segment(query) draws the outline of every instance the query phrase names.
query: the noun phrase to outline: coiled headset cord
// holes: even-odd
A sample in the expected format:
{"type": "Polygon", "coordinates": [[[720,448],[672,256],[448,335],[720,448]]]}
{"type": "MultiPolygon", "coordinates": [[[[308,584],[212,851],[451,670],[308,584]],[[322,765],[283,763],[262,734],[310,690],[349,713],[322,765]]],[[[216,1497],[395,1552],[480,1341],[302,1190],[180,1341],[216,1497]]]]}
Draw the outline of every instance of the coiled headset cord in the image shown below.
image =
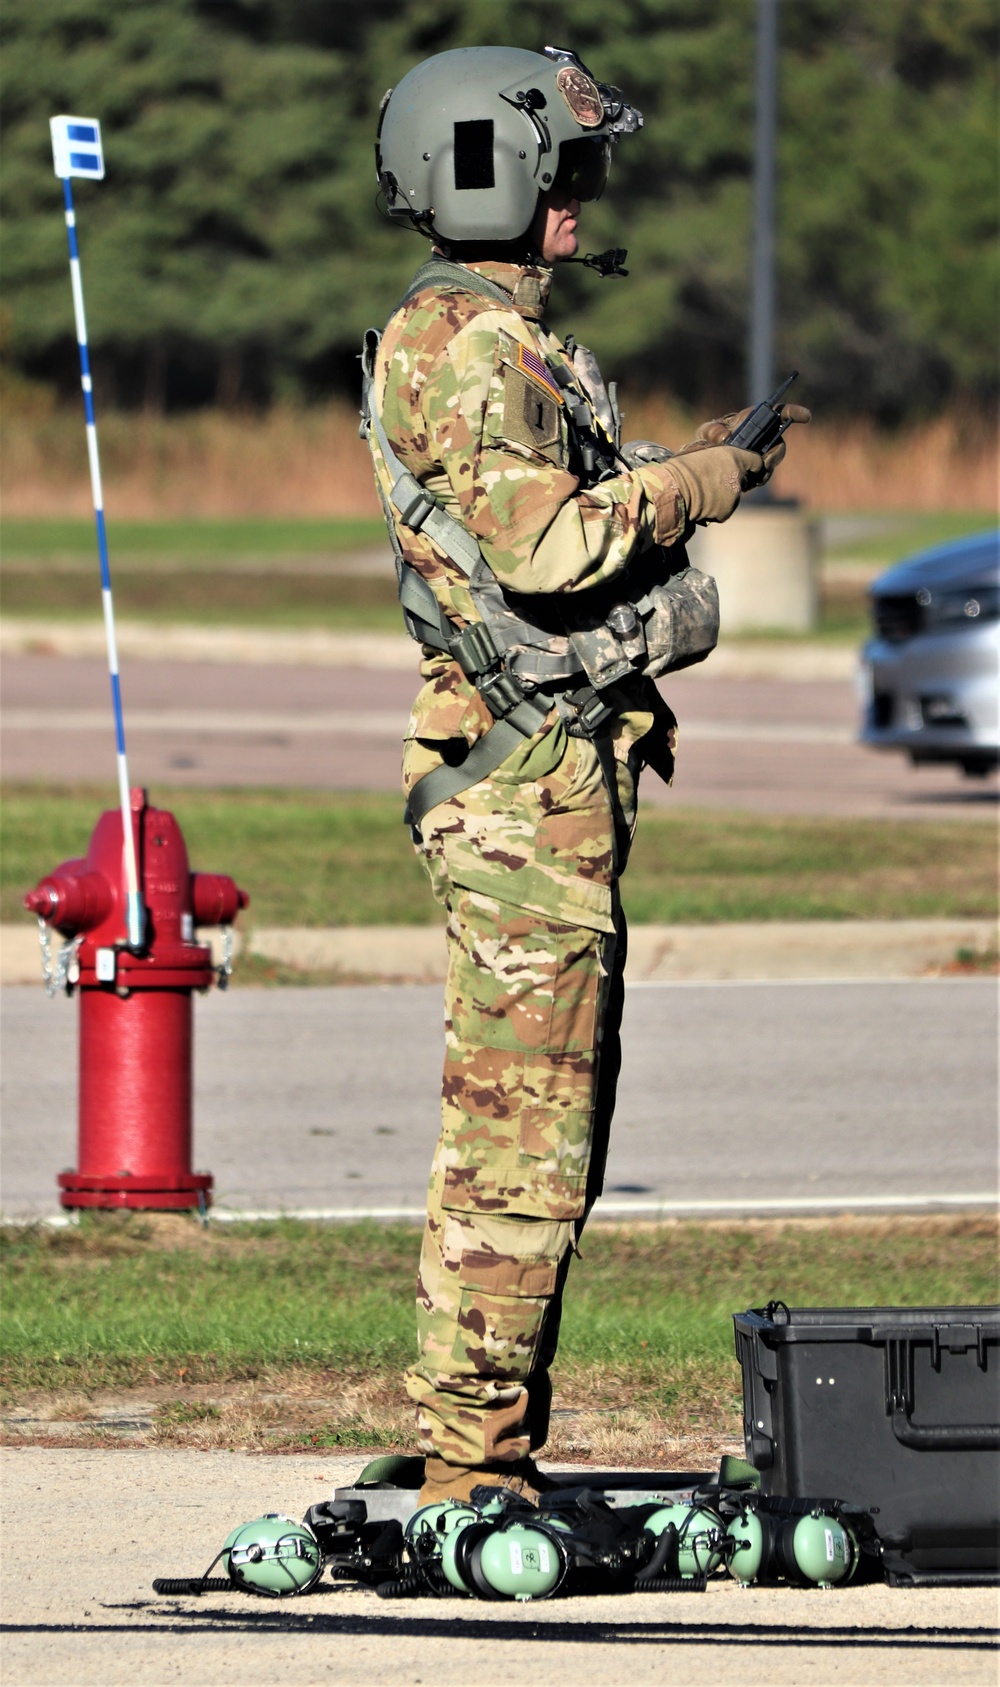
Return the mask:
{"type": "Polygon", "coordinates": [[[197,1578],[156,1578],[152,1584],[152,1590],[159,1595],[189,1596],[238,1590],[237,1586],[228,1575],[224,1577],[212,1577],[210,1572],[224,1555],[225,1549],[223,1547],[212,1561],[203,1575],[197,1578]]]}
{"type": "Polygon", "coordinates": [[[211,1577],[205,1576],[200,1578],[158,1578],[153,1581],[152,1588],[155,1593],[163,1595],[196,1595],[237,1590],[229,1577],[211,1577]]]}
{"type": "Polygon", "coordinates": [[[672,1522],[662,1531],[650,1561],[634,1578],[634,1591],[693,1593],[707,1591],[707,1577],[703,1572],[687,1578],[677,1574],[661,1574],[669,1559],[673,1558],[675,1563],[678,1540],[678,1530],[672,1522]]]}

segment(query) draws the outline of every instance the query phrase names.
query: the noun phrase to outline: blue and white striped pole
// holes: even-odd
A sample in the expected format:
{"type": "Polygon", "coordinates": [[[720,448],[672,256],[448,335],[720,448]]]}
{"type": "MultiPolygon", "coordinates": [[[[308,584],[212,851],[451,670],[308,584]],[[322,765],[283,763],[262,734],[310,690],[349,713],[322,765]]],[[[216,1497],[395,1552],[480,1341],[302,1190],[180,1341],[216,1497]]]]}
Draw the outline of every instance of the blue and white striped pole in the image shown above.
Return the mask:
{"type": "Polygon", "coordinates": [[[112,591],[82,283],[71,182],[73,175],[103,180],[104,166],[99,122],[93,119],[63,115],[50,119],[55,173],[63,182],[71,282],[85,413],[87,442],[100,564],[103,606],[116,741],[118,777],[124,841],[124,862],[127,893],[127,944],[130,949],[141,949],[145,937],[146,913],[139,885],[130,796],[112,591]]]}

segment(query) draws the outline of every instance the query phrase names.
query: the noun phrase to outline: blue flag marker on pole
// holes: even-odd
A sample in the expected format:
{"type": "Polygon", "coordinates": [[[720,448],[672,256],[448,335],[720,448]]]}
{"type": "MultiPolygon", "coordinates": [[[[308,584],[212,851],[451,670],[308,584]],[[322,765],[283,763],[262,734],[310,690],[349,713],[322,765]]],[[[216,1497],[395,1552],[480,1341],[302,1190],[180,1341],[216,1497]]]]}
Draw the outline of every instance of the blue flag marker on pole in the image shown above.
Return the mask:
{"type": "Polygon", "coordinates": [[[103,607],[116,738],[118,778],[123,827],[125,876],[127,889],[127,947],[140,950],[145,938],[146,913],[139,885],[130,796],[112,592],[84,304],[71,179],[74,175],[100,181],[104,176],[104,164],[99,121],[90,118],[62,115],[50,119],[55,174],[63,181],[65,217],[68,238],[70,272],[86,423],[86,432],[101,574],[103,607]]]}

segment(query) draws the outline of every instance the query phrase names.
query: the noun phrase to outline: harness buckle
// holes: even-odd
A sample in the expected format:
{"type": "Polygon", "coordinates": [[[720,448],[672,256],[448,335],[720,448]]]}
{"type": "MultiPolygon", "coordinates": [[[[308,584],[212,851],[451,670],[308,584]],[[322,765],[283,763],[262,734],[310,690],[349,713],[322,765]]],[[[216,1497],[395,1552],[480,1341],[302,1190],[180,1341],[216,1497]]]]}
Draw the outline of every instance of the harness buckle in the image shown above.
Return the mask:
{"type": "Polygon", "coordinates": [[[391,500],[402,522],[413,532],[418,532],[430,515],[439,506],[433,500],[411,475],[401,476],[392,489],[391,500]]]}
{"type": "Polygon", "coordinates": [[[575,712],[572,718],[566,722],[566,729],[570,735],[592,739],[615,712],[602,699],[598,692],[591,690],[587,692],[566,695],[565,701],[575,712]]]}

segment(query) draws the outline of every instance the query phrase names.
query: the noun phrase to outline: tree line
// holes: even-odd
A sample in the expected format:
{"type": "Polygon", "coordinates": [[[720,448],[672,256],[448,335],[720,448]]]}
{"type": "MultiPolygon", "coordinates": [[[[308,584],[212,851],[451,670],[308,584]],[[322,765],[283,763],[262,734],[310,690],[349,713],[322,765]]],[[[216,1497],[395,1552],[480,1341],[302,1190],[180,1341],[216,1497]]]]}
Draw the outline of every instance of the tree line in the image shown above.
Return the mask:
{"type": "MultiPolygon", "coordinates": [[[[620,143],[605,198],[584,210],[583,250],[627,246],[629,279],[602,280],[578,267],[560,274],[552,321],[597,349],[605,370],[635,391],[664,391],[694,406],[733,404],[744,397],[752,204],[755,0],[406,0],[7,0],[0,23],[3,128],[0,353],[14,375],[71,391],[76,371],[60,190],[52,171],[48,117],[62,111],[101,118],[108,178],[75,191],[96,380],[105,402],[161,408],[268,403],[355,393],[358,342],[365,327],[382,322],[425,253],[423,240],[388,225],[377,208],[372,144],[380,96],[423,56],[452,47],[497,42],[540,50],[547,42],[572,46],[603,80],[618,83],[645,114],[643,132],[620,143]]],[[[959,404],[986,407],[996,398],[998,0],[782,0],[779,15],[778,364],[802,368],[801,397],[830,410],[856,408],[889,422],[959,404]]]]}

